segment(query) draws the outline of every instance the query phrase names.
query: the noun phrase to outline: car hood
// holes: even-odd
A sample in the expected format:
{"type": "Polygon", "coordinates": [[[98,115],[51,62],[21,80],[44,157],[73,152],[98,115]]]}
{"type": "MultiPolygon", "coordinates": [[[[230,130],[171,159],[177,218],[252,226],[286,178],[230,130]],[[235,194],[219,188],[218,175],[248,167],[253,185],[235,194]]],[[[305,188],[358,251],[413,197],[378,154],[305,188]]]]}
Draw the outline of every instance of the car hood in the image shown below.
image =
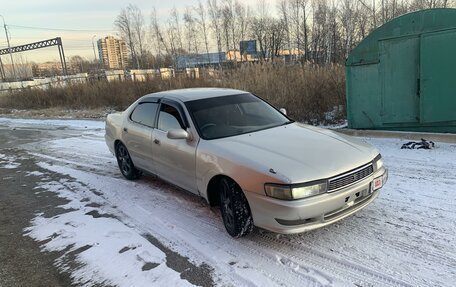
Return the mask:
{"type": "Polygon", "coordinates": [[[215,148],[221,152],[220,156],[226,156],[234,158],[243,158],[242,163],[250,163],[256,167],[261,166],[267,173],[272,168],[276,173],[278,181],[290,183],[298,183],[332,177],[369,163],[379,153],[376,149],[364,141],[329,130],[296,123],[255,132],[211,141],[215,148]]]}

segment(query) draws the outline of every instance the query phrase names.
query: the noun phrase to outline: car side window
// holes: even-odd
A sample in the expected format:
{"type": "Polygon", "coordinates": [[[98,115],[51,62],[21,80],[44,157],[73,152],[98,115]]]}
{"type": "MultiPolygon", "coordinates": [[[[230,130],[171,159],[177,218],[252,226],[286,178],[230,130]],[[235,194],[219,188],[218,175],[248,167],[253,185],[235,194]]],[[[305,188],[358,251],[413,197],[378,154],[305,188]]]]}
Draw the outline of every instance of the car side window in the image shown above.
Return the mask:
{"type": "Polygon", "coordinates": [[[155,127],[155,119],[158,107],[158,103],[149,103],[145,102],[147,103],[141,103],[136,107],[131,115],[130,119],[135,122],[141,124],[151,127],[155,127]]]}
{"type": "Polygon", "coordinates": [[[162,104],[160,110],[158,122],[158,127],[160,130],[167,131],[175,129],[185,129],[182,119],[178,111],[175,107],[166,104],[162,104]]]}

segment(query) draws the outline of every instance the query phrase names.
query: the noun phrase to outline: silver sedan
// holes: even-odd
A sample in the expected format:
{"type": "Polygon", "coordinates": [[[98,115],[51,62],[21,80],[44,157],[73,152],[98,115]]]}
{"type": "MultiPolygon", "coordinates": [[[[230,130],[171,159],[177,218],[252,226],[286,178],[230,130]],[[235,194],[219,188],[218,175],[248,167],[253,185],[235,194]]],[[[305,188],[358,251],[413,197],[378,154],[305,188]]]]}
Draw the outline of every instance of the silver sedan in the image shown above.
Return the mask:
{"type": "Polygon", "coordinates": [[[106,122],[106,143],[116,158],[121,172],[129,180],[137,179],[143,172],[150,173],[206,199],[211,206],[220,205],[223,222],[228,233],[234,237],[245,236],[256,226],[275,232],[287,234],[303,232],[327,225],[349,216],[370,204],[378,195],[380,189],[387,181],[387,170],[378,151],[366,142],[331,131],[295,122],[266,102],[248,92],[229,89],[200,88],[161,92],[147,95],[139,99],[123,112],[108,115],[106,122]]]}

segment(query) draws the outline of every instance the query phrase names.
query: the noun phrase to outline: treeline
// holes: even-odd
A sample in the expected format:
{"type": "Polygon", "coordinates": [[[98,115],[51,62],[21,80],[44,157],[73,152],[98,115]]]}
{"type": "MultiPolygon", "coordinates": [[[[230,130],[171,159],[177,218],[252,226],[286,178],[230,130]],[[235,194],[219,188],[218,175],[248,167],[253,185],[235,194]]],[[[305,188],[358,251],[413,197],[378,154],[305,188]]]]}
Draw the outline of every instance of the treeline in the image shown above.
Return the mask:
{"type": "Polygon", "coordinates": [[[142,11],[136,6],[131,4],[121,10],[114,23],[121,36],[126,42],[130,52],[132,68],[153,68],[173,66],[178,55],[239,50],[239,42],[243,40],[256,40],[259,60],[272,60],[286,50],[294,50],[297,55],[295,60],[321,64],[342,63],[352,49],[373,30],[391,19],[403,14],[422,9],[455,7],[455,0],[278,0],[272,5],[262,0],[252,7],[239,0],[200,0],[196,6],[188,6],[183,9],[173,8],[165,17],[158,14],[154,7],[151,12],[142,11]]]}

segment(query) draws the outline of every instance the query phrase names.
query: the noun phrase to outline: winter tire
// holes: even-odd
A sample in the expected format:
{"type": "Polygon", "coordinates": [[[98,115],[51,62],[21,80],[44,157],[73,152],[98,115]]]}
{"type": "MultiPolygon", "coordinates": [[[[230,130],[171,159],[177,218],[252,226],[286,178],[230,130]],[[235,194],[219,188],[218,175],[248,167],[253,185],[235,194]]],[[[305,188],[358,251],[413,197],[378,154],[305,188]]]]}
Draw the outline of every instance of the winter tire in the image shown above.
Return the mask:
{"type": "Polygon", "coordinates": [[[227,178],[224,178],[219,181],[220,206],[222,217],[226,230],[232,237],[236,238],[244,236],[250,233],[253,229],[253,221],[247,200],[241,188],[233,181],[227,178]]]}
{"type": "Polygon", "coordinates": [[[134,166],[128,151],[124,144],[120,143],[118,143],[115,150],[116,152],[116,156],[119,168],[123,176],[128,179],[131,180],[137,179],[141,174],[134,166]]]}

